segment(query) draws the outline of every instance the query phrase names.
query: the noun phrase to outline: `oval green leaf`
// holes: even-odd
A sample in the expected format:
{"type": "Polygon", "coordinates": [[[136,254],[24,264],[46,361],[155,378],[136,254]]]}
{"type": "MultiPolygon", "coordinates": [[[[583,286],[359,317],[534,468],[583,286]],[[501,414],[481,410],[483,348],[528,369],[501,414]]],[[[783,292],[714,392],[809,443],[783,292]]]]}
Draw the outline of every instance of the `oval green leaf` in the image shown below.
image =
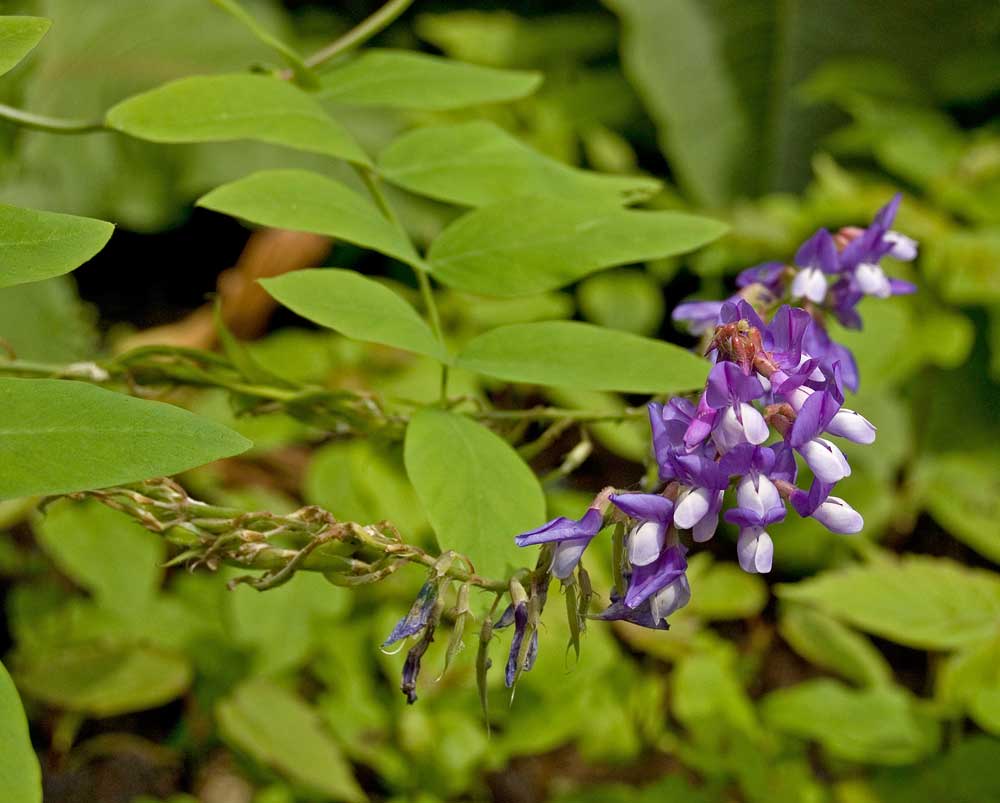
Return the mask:
{"type": "Polygon", "coordinates": [[[345,104],[365,106],[381,106],[412,110],[442,111],[483,104],[508,101],[524,97],[535,91],[541,82],[541,74],[534,72],[491,68],[410,51],[382,49],[368,49],[346,64],[329,71],[322,76],[320,97],[345,104]]]}
{"type": "Polygon", "coordinates": [[[777,593],[782,597],[814,606],[834,617],[874,634],[902,644],[920,649],[939,650],[955,649],[988,638],[995,633],[1000,616],[1000,579],[993,573],[967,568],[946,559],[911,556],[898,562],[869,564],[825,573],[797,584],[778,586],[777,593]]]}
{"type": "Polygon", "coordinates": [[[290,779],[305,786],[329,800],[359,803],[367,799],[354,777],[350,766],[333,738],[323,727],[315,711],[296,695],[269,681],[253,680],[239,687],[233,696],[220,703],[216,710],[220,731],[225,740],[258,761],[277,770],[290,779]]]}
{"type": "Polygon", "coordinates": [[[0,786],[9,800],[21,803],[41,803],[42,795],[40,767],[31,743],[26,717],[14,683],[4,667],[0,663],[0,786]]]}
{"type": "Polygon", "coordinates": [[[337,238],[379,251],[413,265],[422,266],[420,259],[405,236],[381,214],[371,202],[341,183],[318,174],[302,170],[265,170],[221,186],[199,199],[198,205],[264,226],[311,232],[337,238]]]}
{"type": "Polygon", "coordinates": [[[15,673],[19,684],[26,694],[54,706],[97,717],[107,717],[157,707],[177,697],[187,689],[192,679],[192,668],[185,658],[170,651],[133,644],[114,645],[96,642],[61,646],[31,654],[24,660],[18,662],[15,673]]]}
{"type": "Polygon", "coordinates": [[[691,352],[672,344],[580,322],[568,321],[548,321],[503,326],[480,335],[467,343],[457,358],[457,364],[463,368],[510,381],[584,389],[656,394],[679,392],[699,388],[704,384],[709,365],[691,352]]]}
{"type": "Polygon", "coordinates": [[[406,469],[435,531],[442,551],[452,549],[469,557],[481,575],[495,579],[504,578],[511,568],[528,564],[535,558],[514,545],[514,536],[542,524],[546,513],[543,492],[533,472],[507,442],[481,425],[461,415],[437,409],[425,408],[416,413],[407,428],[404,452],[406,469]]]}
{"type": "Polygon", "coordinates": [[[346,130],[338,123],[309,95],[287,82],[269,76],[246,74],[185,77],[127,99],[113,107],[107,114],[107,125],[139,139],[170,143],[213,142],[249,139],[337,157],[362,165],[370,165],[370,160],[346,130]]]}
{"type": "Polygon", "coordinates": [[[4,74],[18,64],[39,42],[51,25],[51,20],[45,18],[28,16],[0,16],[0,75],[4,74]]]}
{"type": "Polygon", "coordinates": [[[4,287],[46,279],[67,273],[85,263],[102,249],[112,234],[114,227],[111,223],[90,218],[21,208],[0,204],[0,253],[4,254],[0,269],[0,287],[4,287]]]}
{"type": "Polygon", "coordinates": [[[568,166],[536,151],[494,124],[486,121],[474,121],[455,125],[425,126],[404,134],[389,145],[378,158],[378,170],[387,180],[412,192],[450,202],[472,206],[481,206],[508,198],[530,195],[551,195],[569,199],[591,199],[625,203],[641,201],[655,194],[661,186],[659,181],[648,177],[602,174],[568,166]]]}
{"type": "Polygon", "coordinates": [[[80,382],[64,380],[0,378],[0,409],[4,410],[0,427],[0,499],[33,495],[69,493],[173,474],[247,450],[252,444],[231,430],[169,404],[138,399],[80,382]]]}
{"type": "Polygon", "coordinates": [[[303,317],[355,339],[378,343],[429,356],[443,362],[450,361],[449,355],[428,326],[408,303],[387,287],[354,271],[341,269],[311,269],[291,272],[278,277],[260,280],[261,285],[279,302],[303,317]]]}
{"type": "Polygon", "coordinates": [[[429,255],[430,269],[441,281],[455,288],[488,295],[521,296],[556,289],[606,267],[659,258],[696,249],[721,236],[728,228],[719,221],[677,212],[625,210],[608,203],[581,202],[552,197],[511,198],[470,212],[450,225],[433,243],[429,255]]]}

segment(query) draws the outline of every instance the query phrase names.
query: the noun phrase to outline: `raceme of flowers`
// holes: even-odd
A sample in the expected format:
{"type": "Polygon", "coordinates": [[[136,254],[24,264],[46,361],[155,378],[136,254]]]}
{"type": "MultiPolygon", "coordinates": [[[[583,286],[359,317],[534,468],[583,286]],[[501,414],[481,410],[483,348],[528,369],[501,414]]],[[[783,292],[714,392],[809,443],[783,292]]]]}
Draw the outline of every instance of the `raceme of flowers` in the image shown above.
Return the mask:
{"type": "MultiPolygon", "coordinates": [[[[859,380],[855,359],[846,347],[832,341],[823,323],[829,314],[849,328],[862,327],[856,306],[866,294],[882,298],[916,291],[912,284],[887,276],[879,262],[886,256],[905,261],[916,258],[916,242],[890,229],[901,199],[896,195],[865,229],[847,227],[834,234],[821,228],[798,249],[794,265],[768,263],[745,270],[737,277],[738,293],[725,301],[696,301],[678,305],[673,317],[706,338],[711,365],[703,392],[696,401],[678,397],[648,406],[654,453],[663,489],[656,493],[601,492],[580,519],[557,518],[514,539],[520,547],[543,545],[539,563],[548,571],[526,591],[516,579],[511,581],[511,602],[493,627],[515,627],[504,679],[511,688],[521,672],[531,669],[538,651],[538,623],[551,576],[559,579],[573,600],[580,599],[580,628],[590,603],[589,578],[580,561],[592,540],[609,525],[615,525],[613,552],[615,583],[608,606],[595,619],[628,621],[652,629],[667,629],[669,616],[688,602],[692,593],[686,575],[688,546],[711,540],[721,519],[738,527],[737,558],[744,571],[763,574],[771,570],[774,545],[769,530],[786,518],[788,503],[799,516],[813,518],[834,533],[853,534],[863,529],[863,517],[832,490],[852,471],[835,438],[868,445],[876,439],[876,427],[861,414],[844,406],[844,387],[857,391],[859,380]],[[807,485],[799,480],[800,460],[812,475],[807,485]]],[[[424,630],[416,659],[417,668],[439,608],[426,588],[386,643],[424,630]]],[[[411,689],[415,670],[409,660],[403,686],[411,689]]]]}

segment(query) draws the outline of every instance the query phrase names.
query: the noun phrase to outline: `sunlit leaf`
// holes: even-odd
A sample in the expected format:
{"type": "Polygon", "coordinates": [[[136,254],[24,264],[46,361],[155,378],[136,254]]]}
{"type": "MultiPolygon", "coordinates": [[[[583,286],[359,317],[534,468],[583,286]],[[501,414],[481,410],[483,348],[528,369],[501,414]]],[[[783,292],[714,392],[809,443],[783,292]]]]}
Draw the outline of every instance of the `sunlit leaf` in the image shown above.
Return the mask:
{"type": "Polygon", "coordinates": [[[260,172],[219,187],[198,200],[198,205],[264,226],[311,232],[338,238],[377,250],[411,264],[420,264],[419,258],[405,236],[384,217],[371,202],[339,182],[316,173],[299,170],[269,170],[260,172]]]}
{"type": "Polygon", "coordinates": [[[509,444],[481,425],[461,415],[425,407],[415,414],[407,429],[405,444],[405,461],[407,472],[428,515],[442,550],[453,549],[471,558],[479,574],[496,579],[505,576],[510,568],[528,564],[534,557],[514,545],[514,536],[544,523],[545,505],[541,488],[533,473],[509,444]]]}
{"type": "Polygon", "coordinates": [[[256,680],[240,686],[233,695],[219,704],[216,712],[223,739],[255,759],[330,800],[351,803],[367,800],[339,747],[322,725],[315,711],[296,695],[271,682],[256,680]]]}
{"type": "Polygon", "coordinates": [[[686,252],[706,244],[726,233],[726,226],[718,221],[677,212],[624,210],[607,202],[599,203],[544,197],[510,199],[473,210],[450,225],[432,244],[429,255],[431,270],[441,281],[457,289],[497,296],[529,295],[565,286],[599,269],[686,252]]]}
{"type": "Polygon", "coordinates": [[[0,16],[0,75],[6,73],[20,62],[39,42],[51,25],[51,20],[45,18],[28,16],[0,16]]]}
{"type": "Polygon", "coordinates": [[[378,169],[387,180],[413,192],[459,204],[480,206],[508,198],[530,195],[554,195],[572,200],[603,199],[625,203],[643,200],[656,193],[661,185],[657,180],[641,176],[622,176],[582,170],[559,162],[534,150],[494,124],[486,121],[473,121],[454,125],[424,126],[404,134],[388,146],[379,156],[378,169]]]}
{"type": "Polygon", "coordinates": [[[138,399],[79,382],[62,380],[1,378],[0,383],[0,407],[4,412],[0,435],[0,498],[74,492],[173,474],[246,450],[252,444],[236,433],[172,405],[138,399]]]}
{"type": "Polygon", "coordinates": [[[67,273],[87,261],[102,249],[109,239],[114,228],[111,223],[88,218],[0,205],[0,250],[3,254],[3,263],[0,267],[0,288],[49,278],[67,273]]]}
{"type": "Polygon", "coordinates": [[[4,667],[0,663],[0,786],[9,800],[21,803],[42,803],[42,791],[40,767],[32,746],[26,718],[19,696],[12,680],[4,667]]]}
{"type": "Polygon", "coordinates": [[[495,69],[410,51],[374,49],[365,50],[356,58],[323,74],[319,96],[342,104],[440,111],[476,105],[514,100],[530,94],[541,84],[541,75],[534,72],[495,69]]]}
{"type": "Polygon", "coordinates": [[[272,77],[248,74],[197,76],[174,81],[121,102],[107,113],[107,123],[111,127],[135,137],[155,142],[181,143],[226,141],[248,139],[329,155],[361,164],[369,164],[368,158],[346,130],[329,115],[312,97],[289,83],[272,77]]]}
{"type": "Polygon", "coordinates": [[[338,269],[313,269],[295,271],[260,282],[269,293],[282,304],[307,319],[340,332],[349,337],[383,344],[429,356],[444,362],[449,361],[449,356],[430,328],[406,301],[387,287],[354,271],[338,269]]]}
{"type": "Polygon", "coordinates": [[[927,649],[954,649],[983,639],[994,633],[1000,612],[1000,579],[994,574],[964,567],[946,559],[917,556],[908,556],[898,561],[868,564],[825,573],[794,585],[778,586],[779,595],[788,599],[813,605],[832,616],[876,635],[913,647],[927,649]]]}
{"type": "Polygon", "coordinates": [[[512,381],[586,389],[642,393],[667,393],[695,389],[704,383],[708,367],[705,361],[686,350],[672,344],[579,322],[567,321],[549,321],[502,326],[470,340],[458,355],[457,364],[469,370],[512,381]]]}

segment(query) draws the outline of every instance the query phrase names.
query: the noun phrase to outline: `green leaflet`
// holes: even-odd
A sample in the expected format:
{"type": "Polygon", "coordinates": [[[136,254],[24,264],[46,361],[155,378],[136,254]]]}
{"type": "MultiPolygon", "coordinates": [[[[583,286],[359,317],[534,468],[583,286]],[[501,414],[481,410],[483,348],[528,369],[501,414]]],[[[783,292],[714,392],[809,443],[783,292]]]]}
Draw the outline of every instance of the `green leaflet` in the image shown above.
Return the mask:
{"type": "Polygon", "coordinates": [[[5,668],[0,663],[0,786],[9,800],[21,803],[41,803],[42,795],[40,767],[32,746],[25,714],[15,686],[5,668]]]}
{"type": "Polygon", "coordinates": [[[378,170],[387,180],[413,192],[446,201],[472,206],[480,206],[510,198],[528,195],[551,195],[573,200],[603,200],[622,203],[634,203],[654,195],[660,188],[660,182],[649,177],[602,174],[569,166],[538,152],[490,121],[473,121],[459,124],[420,127],[404,134],[392,142],[378,157],[378,170]]]}
{"type": "Polygon", "coordinates": [[[322,794],[325,799],[357,803],[367,799],[354,778],[350,766],[337,744],[323,727],[315,711],[296,695],[269,681],[253,680],[239,687],[233,695],[219,704],[216,713],[223,738],[258,761],[277,770],[294,781],[322,794]]]}
{"type": "Polygon", "coordinates": [[[75,269],[98,253],[108,241],[114,228],[111,223],[90,218],[21,208],[0,204],[0,250],[3,254],[3,263],[0,267],[0,288],[55,277],[75,269]]]}
{"type": "Polygon", "coordinates": [[[287,82],[269,76],[245,74],[185,77],[127,99],[113,107],[107,114],[107,125],[135,137],[155,142],[180,143],[226,141],[248,139],[329,155],[363,165],[370,165],[370,160],[348,132],[338,123],[309,95],[287,82]]]}
{"type": "Polygon", "coordinates": [[[319,96],[343,104],[367,106],[383,106],[402,109],[441,111],[518,99],[534,92],[543,79],[537,72],[495,69],[416,52],[373,48],[365,50],[354,59],[323,74],[319,96]]]}
{"type": "Polygon", "coordinates": [[[506,380],[584,389],[659,394],[696,389],[704,383],[708,367],[704,360],[675,345],[585,323],[569,321],[547,321],[502,326],[472,339],[460,352],[456,362],[460,367],[506,380]]]}
{"type": "Polygon", "coordinates": [[[198,205],[264,226],[311,232],[338,238],[387,254],[417,267],[422,267],[422,262],[403,233],[386,219],[371,202],[341,183],[318,174],[302,170],[265,170],[219,187],[198,200],[198,205]]]}
{"type": "Polygon", "coordinates": [[[947,559],[908,555],[899,561],[875,563],[827,572],[797,584],[777,586],[777,593],[784,598],[812,605],[832,616],[869,632],[911,647],[935,650],[955,649],[986,638],[994,633],[1000,613],[1000,579],[994,574],[964,567],[947,559]]]}
{"type": "Polygon", "coordinates": [[[461,290],[495,296],[523,296],[562,287],[602,268],[663,257],[696,249],[721,236],[728,228],[716,220],[675,212],[625,210],[607,202],[570,201],[552,197],[513,198],[473,210],[450,225],[432,244],[428,257],[432,273],[444,283],[461,290]]]}
{"type": "Polygon", "coordinates": [[[20,62],[38,43],[52,24],[50,20],[46,18],[27,16],[0,16],[0,75],[6,73],[20,62]]]}
{"type": "Polygon", "coordinates": [[[0,378],[0,406],[4,411],[0,435],[0,499],[32,495],[68,493],[173,474],[247,450],[251,443],[232,431],[172,405],[137,399],[80,382],[63,380],[0,378]]]}
{"type": "Polygon", "coordinates": [[[370,341],[426,355],[443,362],[450,362],[450,356],[428,326],[408,303],[387,287],[354,271],[339,269],[313,269],[295,271],[279,277],[261,280],[262,286],[279,302],[305,318],[355,339],[370,341]]]}
{"type": "Polygon", "coordinates": [[[404,455],[407,472],[434,528],[441,550],[453,549],[469,557],[481,575],[495,579],[505,576],[510,568],[529,564],[535,556],[515,547],[514,536],[544,523],[545,505],[543,493],[535,475],[508,443],[481,425],[461,415],[425,407],[416,413],[407,428],[404,455]]]}

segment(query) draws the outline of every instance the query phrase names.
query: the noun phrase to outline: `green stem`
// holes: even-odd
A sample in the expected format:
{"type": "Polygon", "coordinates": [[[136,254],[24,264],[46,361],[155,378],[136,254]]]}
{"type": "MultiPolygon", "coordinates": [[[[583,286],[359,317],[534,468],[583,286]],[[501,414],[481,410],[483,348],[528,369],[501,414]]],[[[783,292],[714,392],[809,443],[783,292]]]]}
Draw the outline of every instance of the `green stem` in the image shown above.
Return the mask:
{"type": "Polygon", "coordinates": [[[310,56],[304,62],[310,68],[317,67],[328,62],[337,56],[365,42],[386,28],[393,22],[412,4],[414,0],[390,0],[385,5],[358,25],[331,43],[310,56]]]}
{"type": "Polygon", "coordinates": [[[4,119],[26,128],[58,134],[78,134],[110,131],[105,126],[102,120],[94,121],[75,120],[51,117],[30,112],[0,103],[0,119],[4,119]]]}

